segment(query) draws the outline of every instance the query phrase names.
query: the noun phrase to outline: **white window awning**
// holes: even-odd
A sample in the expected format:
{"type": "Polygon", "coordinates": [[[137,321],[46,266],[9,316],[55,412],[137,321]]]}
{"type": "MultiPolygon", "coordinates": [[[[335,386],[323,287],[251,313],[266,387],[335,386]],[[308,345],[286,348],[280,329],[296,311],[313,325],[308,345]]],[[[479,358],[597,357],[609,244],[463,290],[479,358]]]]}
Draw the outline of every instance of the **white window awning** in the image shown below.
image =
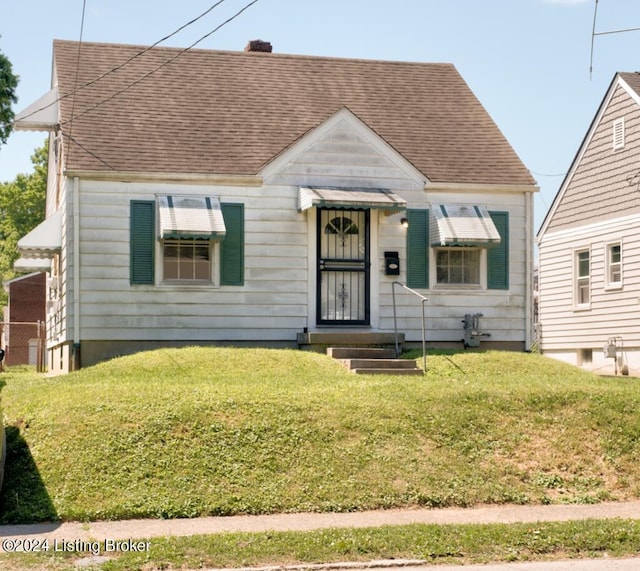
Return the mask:
{"type": "Polygon", "coordinates": [[[52,261],[48,258],[26,258],[22,257],[15,261],[13,267],[16,272],[32,273],[33,272],[47,272],[51,271],[52,261]]]}
{"type": "Polygon", "coordinates": [[[23,258],[33,259],[44,258],[50,259],[55,254],[60,252],[62,244],[62,210],[58,209],[55,213],[48,217],[44,221],[18,241],[17,246],[19,251],[23,258]]]}
{"type": "Polygon", "coordinates": [[[499,244],[502,239],[486,207],[475,205],[454,205],[432,204],[430,210],[430,242],[432,246],[481,246],[486,247],[499,244]]]}
{"type": "Polygon", "coordinates": [[[334,188],[300,187],[298,198],[298,210],[303,211],[313,207],[352,208],[363,208],[378,209],[388,211],[398,211],[405,210],[407,205],[406,200],[386,189],[340,189],[334,188]]]}
{"type": "Polygon", "coordinates": [[[211,239],[225,237],[226,229],[219,199],[215,197],[176,195],[170,196],[158,196],[157,200],[159,211],[159,227],[161,239],[183,238],[192,239],[211,239]]]}
{"type": "Polygon", "coordinates": [[[14,125],[16,130],[32,131],[52,131],[58,123],[59,119],[59,96],[57,87],[48,92],[15,116],[14,125]]]}

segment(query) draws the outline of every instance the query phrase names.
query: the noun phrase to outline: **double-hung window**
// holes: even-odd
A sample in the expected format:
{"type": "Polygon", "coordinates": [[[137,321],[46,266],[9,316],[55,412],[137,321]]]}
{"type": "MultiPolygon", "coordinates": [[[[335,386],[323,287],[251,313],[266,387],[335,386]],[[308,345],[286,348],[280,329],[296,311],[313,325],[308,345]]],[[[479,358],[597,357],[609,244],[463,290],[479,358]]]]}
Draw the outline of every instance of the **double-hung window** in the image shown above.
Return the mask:
{"type": "Polygon", "coordinates": [[[131,200],[130,221],[130,284],[235,285],[244,285],[244,212],[242,204],[221,204],[217,197],[172,195],[168,196],[157,196],[155,201],[147,200],[131,200]]]}
{"type": "Polygon", "coordinates": [[[197,283],[206,283],[212,281],[212,246],[209,240],[179,238],[163,240],[163,282],[178,281],[187,281],[197,283]]]}
{"type": "Polygon", "coordinates": [[[438,248],[436,251],[436,272],[437,278],[436,283],[440,285],[480,285],[480,257],[481,252],[479,248],[453,247],[451,248],[438,248]]]}
{"type": "Polygon", "coordinates": [[[607,244],[605,253],[606,259],[606,287],[613,289],[622,287],[622,252],[621,243],[615,243],[607,244]]]}
{"type": "Polygon", "coordinates": [[[588,307],[590,303],[590,251],[586,250],[575,251],[575,282],[574,286],[575,296],[575,305],[578,307],[588,307]]]}
{"type": "Polygon", "coordinates": [[[509,212],[489,212],[486,207],[477,205],[431,204],[429,209],[407,209],[407,285],[414,288],[471,289],[509,289],[509,212]]]}

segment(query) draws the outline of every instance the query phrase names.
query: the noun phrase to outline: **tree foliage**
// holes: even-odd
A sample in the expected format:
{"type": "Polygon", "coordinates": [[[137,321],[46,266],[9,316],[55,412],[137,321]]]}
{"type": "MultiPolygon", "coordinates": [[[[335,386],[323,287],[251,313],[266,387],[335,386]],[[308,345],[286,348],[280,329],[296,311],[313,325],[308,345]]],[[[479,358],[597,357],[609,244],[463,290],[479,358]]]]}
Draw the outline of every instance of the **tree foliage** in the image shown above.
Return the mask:
{"type": "MultiPolygon", "coordinates": [[[[48,140],[43,146],[35,150],[31,158],[35,170],[30,174],[19,174],[13,182],[0,183],[0,281],[5,281],[15,276],[13,265],[19,256],[16,242],[43,221],[45,216],[45,207],[48,161],[48,140]]],[[[6,303],[6,294],[0,286],[0,307],[6,303]]]]}
{"type": "Polygon", "coordinates": [[[11,132],[14,115],[12,108],[13,104],[17,103],[17,97],[15,92],[19,78],[13,72],[11,63],[1,51],[0,54],[0,143],[5,144],[8,137],[11,132]]]}

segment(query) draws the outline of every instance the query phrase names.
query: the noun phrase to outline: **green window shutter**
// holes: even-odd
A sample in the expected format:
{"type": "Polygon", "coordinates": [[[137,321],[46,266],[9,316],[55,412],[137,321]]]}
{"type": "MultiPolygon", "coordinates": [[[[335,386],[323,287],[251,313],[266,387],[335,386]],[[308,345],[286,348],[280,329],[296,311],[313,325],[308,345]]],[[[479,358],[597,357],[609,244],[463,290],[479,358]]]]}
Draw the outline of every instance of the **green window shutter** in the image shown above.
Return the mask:
{"type": "Polygon", "coordinates": [[[429,287],[429,246],[428,242],[429,230],[429,210],[415,210],[411,209],[407,211],[408,226],[407,233],[407,260],[406,264],[407,270],[407,286],[415,288],[421,288],[425,289],[429,287]]]}
{"type": "Polygon", "coordinates": [[[222,203],[221,207],[226,229],[226,234],[221,243],[221,285],[231,285],[236,286],[244,284],[244,204],[226,204],[222,203]]]}
{"type": "Polygon", "coordinates": [[[487,255],[487,265],[488,289],[509,289],[509,217],[507,212],[490,212],[490,215],[501,237],[501,241],[499,245],[489,248],[487,255]]]}
{"type": "Polygon", "coordinates": [[[155,201],[145,201],[131,200],[130,205],[130,284],[154,284],[155,279],[154,264],[155,242],[155,201]]]}

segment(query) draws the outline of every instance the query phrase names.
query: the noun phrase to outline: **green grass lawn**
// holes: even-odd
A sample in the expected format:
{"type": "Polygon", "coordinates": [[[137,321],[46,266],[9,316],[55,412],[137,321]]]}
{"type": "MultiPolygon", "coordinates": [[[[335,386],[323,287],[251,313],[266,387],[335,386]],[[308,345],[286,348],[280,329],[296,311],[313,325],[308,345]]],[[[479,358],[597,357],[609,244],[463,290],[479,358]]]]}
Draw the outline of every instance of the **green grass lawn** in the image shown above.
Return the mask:
{"type": "MultiPolygon", "coordinates": [[[[200,536],[159,538],[150,540],[149,550],[141,553],[128,552],[108,553],[111,559],[98,567],[104,571],[143,571],[181,569],[256,567],[352,561],[366,562],[383,559],[417,559],[433,564],[462,564],[498,562],[546,561],[560,559],[612,558],[637,556],[640,545],[640,521],[606,520],[586,520],[560,523],[471,525],[412,525],[354,529],[331,529],[309,532],[229,533],[200,536]]],[[[78,571],[77,562],[91,553],[42,552],[35,553],[16,553],[0,556],[3,571],[78,571]]]]}
{"type": "Polygon", "coordinates": [[[640,498],[640,380],[625,378],[600,378],[535,354],[469,352],[428,355],[428,373],[423,377],[355,376],[324,355],[283,350],[216,348],[189,348],[155,351],[121,358],[64,377],[48,378],[24,371],[8,371],[1,375],[3,405],[9,443],[5,485],[0,500],[0,523],[22,523],[52,519],[82,520],[321,511],[343,511],[410,506],[468,506],[487,503],[523,503],[591,502],[640,498]]]}

